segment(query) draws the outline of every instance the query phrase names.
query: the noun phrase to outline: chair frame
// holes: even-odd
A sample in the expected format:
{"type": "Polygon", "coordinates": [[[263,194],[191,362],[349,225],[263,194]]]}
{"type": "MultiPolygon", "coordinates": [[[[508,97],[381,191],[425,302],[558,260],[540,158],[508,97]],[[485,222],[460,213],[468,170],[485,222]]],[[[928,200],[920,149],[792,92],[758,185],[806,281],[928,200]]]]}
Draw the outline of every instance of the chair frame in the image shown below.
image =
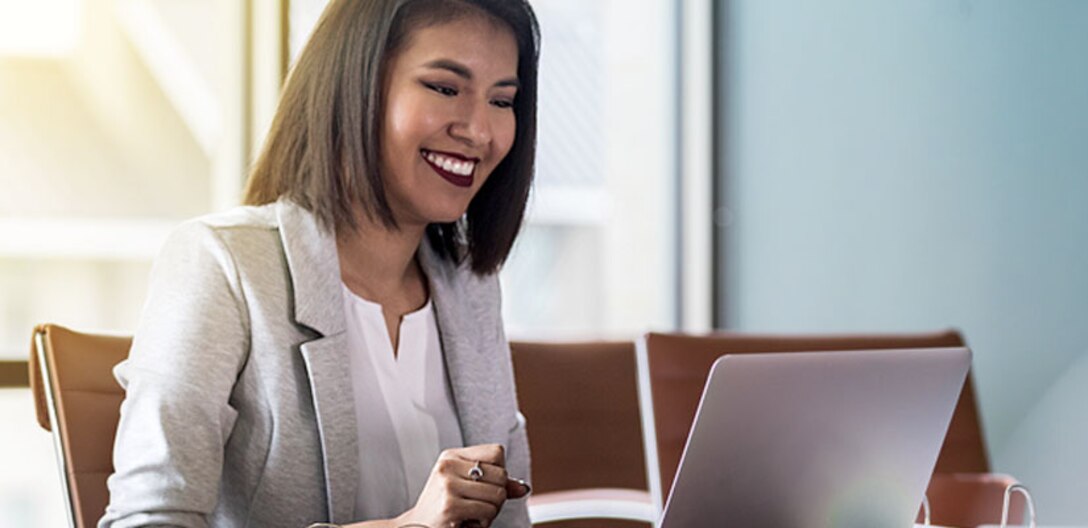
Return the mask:
{"type": "Polygon", "coordinates": [[[661,475],[658,451],[657,437],[655,433],[656,423],[651,385],[648,346],[646,338],[643,336],[635,341],[636,351],[636,367],[638,396],[642,426],[647,478],[654,518],[659,518],[663,512],[664,493],[661,475]]]}
{"type": "Polygon", "coordinates": [[[38,364],[38,372],[30,374],[32,378],[40,376],[43,386],[35,389],[40,391],[44,394],[49,421],[49,428],[53,439],[55,455],[57,459],[62,491],[66,506],[66,513],[70,527],[77,528],[75,506],[72,499],[73,495],[70,482],[71,476],[64,450],[62,437],[64,426],[59,419],[54,388],[53,371],[45,340],[48,325],[41,325],[34,329],[34,351],[38,364]]]}
{"type": "Polygon", "coordinates": [[[533,526],[555,522],[582,520],[597,520],[606,519],[643,522],[653,525],[658,521],[647,491],[612,488],[586,488],[577,490],[548,492],[530,497],[528,505],[530,519],[533,526]]]}

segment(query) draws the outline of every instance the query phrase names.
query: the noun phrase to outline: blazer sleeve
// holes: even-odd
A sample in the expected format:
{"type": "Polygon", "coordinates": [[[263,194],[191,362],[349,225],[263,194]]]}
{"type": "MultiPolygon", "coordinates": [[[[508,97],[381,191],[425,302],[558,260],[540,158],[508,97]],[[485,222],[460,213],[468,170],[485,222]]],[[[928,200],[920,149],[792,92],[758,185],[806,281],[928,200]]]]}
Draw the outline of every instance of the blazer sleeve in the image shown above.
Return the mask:
{"type": "Polygon", "coordinates": [[[214,228],[198,221],[190,221],[172,233],[152,269],[149,291],[129,358],[116,367],[115,375],[126,392],[114,447],[114,474],[109,478],[110,502],[98,528],[121,528],[147,526],[205,527],[217,502],[225,445],[238,413],[229,404],[230,395],[249,348],[248,318],[242,287],[231,254],[214,228]]]}

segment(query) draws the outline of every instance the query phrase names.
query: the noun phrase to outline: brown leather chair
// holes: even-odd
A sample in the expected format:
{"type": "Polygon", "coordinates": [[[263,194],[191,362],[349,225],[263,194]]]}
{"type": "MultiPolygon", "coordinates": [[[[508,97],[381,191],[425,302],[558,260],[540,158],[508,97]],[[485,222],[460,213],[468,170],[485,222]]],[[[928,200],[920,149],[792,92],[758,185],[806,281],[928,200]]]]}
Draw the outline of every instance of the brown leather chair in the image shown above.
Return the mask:
{"type": "Polygon", "coordinates": [[[633,342],[542,343],[513,342],[511,346],[520,407],[527,420],[527,429],[532,457],[533,495],[528,503],[534,523],[566,528],[611,528],[648,526],[652,516],[643,451],[635,365],[635,347],[633,342]]]}
{"type": "MultiPolygon", "coordinates": [[[[651,483],[655,504],[659,508],[674,478],[710,367],[717,358],[725,354],[809,351],[890,349],[895,348],[927,348],[964,346],[964,339],[954,329],[941,332],[894,335],[762,335],[724,332],[704,335],[649,333],[640,342],[639,359],[646,368],[640,373],[652,396],[652,402],[642,401],[643,405],[652,405],[654,424],[643,423],[645,430],[654,430],[653,440],[657,450],[647,449],[648,464],[656,467],[660,481],[651,483]]],[[[936,474],[987,474],[990,468],[985,448],[972,380],[968,375],[935,469],[936,474]]],[[[972,526],[989,522],[990,516],[973,523],[945,523],[949,520],[963,521],[965,517],[949,508],[955,505],[938,494],[946,488],[939,488],[928,494],[933,505],[933,523],[951,526],[972,526]]],[[[994,512],[1000,517],[999,507],[994,512]]],[[[997,494],[999,505],[1002,495],[997,494]]]]}
{"type": "Polygon", "coordinates": [[[112,368],[128,355],[132,338],[79,333],[60,326],[47,324],[36,327],[32,338],[29,375],[39,423],[44,429],[52,431],[61,472],[64,495],[67,501],[70,525],[77,528],[90,528],[96,526],[108,503],[107,477],[113,472],[112,449],[124,393],[112,375],[112,368]]]}

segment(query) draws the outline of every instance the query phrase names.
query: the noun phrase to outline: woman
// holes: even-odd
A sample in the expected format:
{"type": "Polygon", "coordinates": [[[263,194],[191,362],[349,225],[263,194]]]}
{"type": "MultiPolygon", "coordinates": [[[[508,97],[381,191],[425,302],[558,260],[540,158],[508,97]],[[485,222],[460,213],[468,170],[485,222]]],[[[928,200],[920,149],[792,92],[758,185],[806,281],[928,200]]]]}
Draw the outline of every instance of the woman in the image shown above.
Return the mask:
{"type": "Polygon", "coordinates": [[[245,207],[188,222],[173,233],[154,267],[149,295],[129,358],[115,371],[126,392],[114,452],[115,472],[109,479],[111,502],[99,527],[196,526],[303,527],[317,522],[357,527],[529,526],[525,504],[529,463],[524,424],[518,413],[508,347],[503,333],[496,274],[517,235],[531,181],[534,154],[538,28],[530,7],[521,0],[332,0],[290,77],[266,146],[249,179],[245,207]]]}

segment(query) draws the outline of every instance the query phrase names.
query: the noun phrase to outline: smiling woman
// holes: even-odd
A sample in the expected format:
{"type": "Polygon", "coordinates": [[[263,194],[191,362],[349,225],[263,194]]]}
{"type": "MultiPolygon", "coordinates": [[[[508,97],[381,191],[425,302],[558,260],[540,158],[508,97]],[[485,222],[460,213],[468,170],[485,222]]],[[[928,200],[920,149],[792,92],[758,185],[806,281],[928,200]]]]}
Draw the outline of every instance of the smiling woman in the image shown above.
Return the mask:
{"type": "Polygon", "coordinates": [[[187,222],[173,233],[156,262],[147,301],[129,358],[115,371],[126,392],[114,450],[115,472],[109,479],[110,504],[100,526],[205,525],[305,526],[310,523],[355,523],[350,526],[530,526],[523,498],[528,492],[528,444],[516,400],[508,346],[504,336],[496,271],[506,259],[520,227],[534,171],[538,28],[529,4],[508,0],[336,0],[328,6],[288,80],[267,141],[248,181],[245,207],[187,222]]]}

